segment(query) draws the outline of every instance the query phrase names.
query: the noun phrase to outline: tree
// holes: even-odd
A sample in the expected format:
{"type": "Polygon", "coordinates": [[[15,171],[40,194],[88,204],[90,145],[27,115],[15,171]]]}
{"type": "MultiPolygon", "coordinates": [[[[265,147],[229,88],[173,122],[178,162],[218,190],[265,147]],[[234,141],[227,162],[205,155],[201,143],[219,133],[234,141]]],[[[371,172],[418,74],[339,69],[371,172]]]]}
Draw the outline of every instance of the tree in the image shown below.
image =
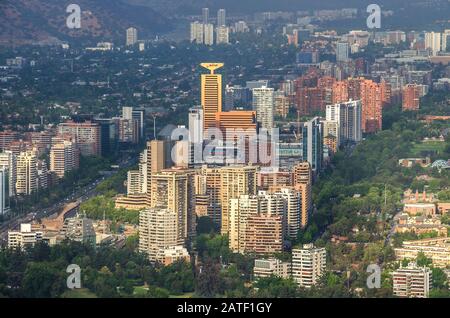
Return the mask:
{"type": "Polygon", "coordinates": [[[26,271],[25,271],[22,288],[26,297],[33,298],[47,298],[52,297],[52,298],[60,296],[63,292],[65,287],[65,279],[61,272],[57,270],[45,263],[30,263],[26,271]]]}
{"type": "Polygon", "coordinates": [[[417,255],[416,261],[417,265],[421,267],[426,266],[430,266],[432,264],[432,260],[429,258],[427,258],[423,252],[419,252],[417,255]]]}

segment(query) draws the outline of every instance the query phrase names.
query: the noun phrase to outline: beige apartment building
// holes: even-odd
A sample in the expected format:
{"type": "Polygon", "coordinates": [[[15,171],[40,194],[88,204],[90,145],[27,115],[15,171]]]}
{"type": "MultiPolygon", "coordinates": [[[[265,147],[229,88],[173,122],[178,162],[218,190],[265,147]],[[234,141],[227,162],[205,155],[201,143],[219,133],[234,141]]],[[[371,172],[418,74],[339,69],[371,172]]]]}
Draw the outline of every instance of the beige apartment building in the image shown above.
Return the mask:
{"type": "Polygon", "coordinates": [[[38,178],[37,159],[35,151],[25,151],[27,152],[22,152],[18,155],[16,163],[16,193],[20,195],[29,195],[38,190],[38,178]]]}
{"type": "Polygon", "coordinates": [[[404,241],[402,247],[394,249],[396,258],[398,260],[408,259],[409,260],[415,260],[419,252],[423,252],[428,259],[429,257],[432,261],[434,266],[444,268],[450,265],[450,238],[446,237],[444,238],[433,238],[420,240],[410,241],[404,241]]]}
{"type": "MultiPolygon", "coordinates": [[[[176,246],[182,246],[184,242],[180,242],[178,234],[178,218],[177,213],[169,209],[163,208],[149,208],[140,212],[139,221],[139,251],[148,255],[150,260],[153,262],[160,262],[164,264],[167,262],[166,257],[167,256],[166,249],[173,248],[176,246]]],[[[175,250],[175,255],[182,255],[179,248],[175,250]]],[[[174,252],[169,255],[174,255],[174,252]]]]}
{"type": "Polygon", "coordinates": [[[179,244],[184,244],[187,239],[192,238],[195,233],[195,206],[194,183],[195,170],[180,169],[175,168],[162,170],[160,172],[152,174],[151,183],[151,191],[149,192],[151,199],[151,207],[164,207],[176,213],[177,233],[179,244]]]}
{"type": "Polygon", "coordinates": [[[257,176],[258,166],[231,166],[220,168],[220,179],[221,183],[220,196],[220,201],[222,209],[221,222],[221,234],[228,234],[230,230],[230,220],[229,207],[230,199],[237,198],[241,195],[255,195],[257,190],[257,176]]]}
{"type": "Polygon", "coordinates": [[[55,173],[58,178],[64,177],[65,173],[78,168],[78,162],[79,164],[78,155],[78,149],[75,143],[68,141],[62,141],[62,142],[55,144],[51,147],[50,154],[50,171],[55,173]]]}

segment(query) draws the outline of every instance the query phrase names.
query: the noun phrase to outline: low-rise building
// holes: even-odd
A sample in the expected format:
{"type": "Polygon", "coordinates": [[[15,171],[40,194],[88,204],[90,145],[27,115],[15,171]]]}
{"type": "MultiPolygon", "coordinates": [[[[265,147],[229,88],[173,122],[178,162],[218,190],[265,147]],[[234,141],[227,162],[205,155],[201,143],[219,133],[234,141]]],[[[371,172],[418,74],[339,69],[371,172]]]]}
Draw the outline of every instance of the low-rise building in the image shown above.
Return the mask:
{"type": "Polygon", "coordinates": [[[450,263],[450,238],[446,237],[447,238],[432,238],[420,240],[408,241],[403,241],[402,247],[394,249],[395,255],[397,260],[404,260],[402,259],[415,260],[419,252],[423,252],[426,257],[431,259],[433,266],[443,268],[447,267],[450,263]]]}
{"type": "Polygon", "coordinates": [[[278,277],[285,278],[289,278],[292,274],[292,266],[291,262],[284,262],[276,258],[270,258],[266,259],[256,259],[254,264],[253,273],[255,279],[260,278],[269,277],[273,275],[278,277]]]}
{"type": "Polygon", "coordinates": [[[33,231],[31,225],[32,224],[20,224],[20,231],[8,231],[8,248],[19,248],[23,249],[34,246],[38,242],[42,241],[43,237],[43,232],[39,231],[33,231]]]}

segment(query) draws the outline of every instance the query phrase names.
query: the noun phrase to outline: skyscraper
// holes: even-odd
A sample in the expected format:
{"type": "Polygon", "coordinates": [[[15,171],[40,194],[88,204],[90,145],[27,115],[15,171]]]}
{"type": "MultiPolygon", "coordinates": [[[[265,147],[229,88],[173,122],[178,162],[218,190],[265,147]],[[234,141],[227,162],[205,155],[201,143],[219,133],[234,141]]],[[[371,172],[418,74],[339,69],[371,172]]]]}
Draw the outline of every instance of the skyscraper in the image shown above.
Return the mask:
{"type": "Polygon", "coordinates": [[[222,111],[222,75],[213,73],[218,69],[223,67],[224,63],[202,63],[201,66],[209,70],[211,74],[201,74],[201,104],[203,108],[203,132],[205,139],[207,136],[207,129],[216,127],[216,113],[222,111]]]}
{"type": "Polygon", "coordinates": [[[402,110],[404,111],[408,110],[412,111],[419,110],[420,104],[420,94],[421,88],[419,85],[413,84],[408,84],[403,88],[402,101],[402,110]]]}
{"type": "Polygon", "coordinates": [[[271,134],[271,130],[274,126],[273,120],[274,114],[273,116],[274,110],[274,88],[262,87],[260,88],[255,88],[252,90],[253,96],[253,108],[256,112],[257,117],[257,121],[261,124],[260,128],[268,129],[266,130],[271,134]]]}
{"type": "Polygon", "coordinates": [[[50,152],[50,171],[55,173],[58,178],[64,177],[65,173],[78,168],[78,162],[79,164],[78,155],[78,150],[75,143],[65,140],[52,146],[50,152]]]}
{"type": "Polygon", "coordinates": [[[126,30],[126,46],[131,46],[136,44],[138,40],[138,32],[136,28],[131,27],[126,30]]]}
{"type": "Polygon", "coordinates": [[[33,193],[38,190],[38,181],[37,160],[36,153],[32,151],[27,151],[19,154],[17,158],[17,168],[16,191],[17,194],[25,195],[29,195],[33,193]]]}
{"type": "Polygon", "coordinates": [[[209,20],[209,8],[202,8],[202,20],[203,24],[208,24],[209,20]]]}
{"type": "Polygon", "coordinates": [[[69,122],[62,123],[58,125],[58,133],[62,135],[67,134],[73,137],[80,150],[80,154],[84,156],[101,156],[101,135],[100,124],[88,121],[82,122],[67,121],[69,122]]]}
{"type": "Polygon", "coordinates": [[[6,214],[7,210],[7,204],[9,197],[9,192],[8,188],[9,184],[8,177],[8,170],[5,168],[0,167],[0,215],[6,214]]]}
{"type": "Polygon", "coordinates": [[[203,24],[197,21],[193,22],[192,22],[190,26],[190,41],[191,43],[194,42],[198,44],[203,44],[204,40],[204,29],[203,24]]]}
{"type": "Polygon", "coordinates": [[[426,32],[425,35],[425,49],[429,49],[430,50],[432,55],[435,56],[442,50],[441,42],[442,38],[442,34],[441,33],[433,32],[426,32]]]}
{"type": "Polygon", "coordinates": [[[216,30],[216,43],[219,44],[229,44],[229,28],[226,26],[218,26],[216,30]]]}
{"type": "Polygon", "coordinates": [[[5,169],[8,173],[8,184],[7,189],[8,187],[8,194],[7,192],[8,197],[10,197],[15,196],[16,192],[15,190],[16,186],[16,178],[17,174],[16,169],[16,156],[10,151],[6,151],[1,153],[0,154],[0,169],[5,169]]]}
{"type": "Polygon", "coordinates": [[[219,9],[217,15],[217,25],[218,27],[222,26],[226,26],[226,10],[224,9],[219,9]]]}
{"type": "Polygon", "coordinates": [[[243,195],[229,200],[230,227],[229,234],[229,245],[232,250],[239,253],[263,251],[269,252],[270,250],[274,251],[282,248],[282,218],[285,213],[285,202],[282,196],[275,194],[270,194],[263,191],[255,195],[243,195]],[[254,220],[254,224],[249,224],[251,216],[259,216],[254,220]],[[258,230],[254,227],[260,227],[258,230]],[[269,218],[271,216],[276,218],[269,218]]]}
{"type": "Polygon", "coordinates": [[[145,109],[141,108],[135,108],[126,106],[122,108],[122,118],[126,120],[134,120],[137,122],[139,139],[143,139],[144,138],[145,124],[144,117],[145,119],[145,109]]]}
{"type": "Polygon", "coordinates": [[[194,188],[194,173],[192,170],[180,169],[166,169],[152,175],[150,196],[151,196],[151,208],[163,207],[176,213],[177,234],[178,242],[181,246],[187,240],[193,236],[195,232],[195,214],[194,205],[195,201],[194,188]]]}
{"type": "Polygon", "coordinates": [[[158,256],[161,250],[174,246],[182,245],[177,234],[178,233],[177,226],[177,214],[171,210],[166,208],[159,207],[155,208],[151,208],[141,211],[139,217],[139,251],[148,255],[149,259],[154,262],[157,261],[163,261],[158,256]]]}
{"type": "Polygon", "coordinates": [[[347,42],[338,42],[336,45],[336,61],[339,62],[344,62],[348,61],[349,55],[349,43],[347,42]]]}
{"type": "Polygon", "coordinates": [[[152,207],[152,199],[151,192],[152,178],[154,174],[159,172],[166,167],[165,161],[166,163],[165,152],[165,146],[164,141],[158,140],[147,141],[147,156],[146,165],[147,163],[146,172],[146,176],[147,192],[146,190],[147,196],[147,205],[152,207]]]}
{"type": "Polygon", "coordinates": [[[241,195],[246,194],[251,195],[256,194],[257,184],[257,175],[258,167],[254,166],[228,166],[220,169],[221,182],[220,195],[220,201],[222,209],[221,226],[221,234],[229,234],[230,225],[229,227],[230,221],[229,209],[230,199],[237,198],[241,195]]]}
{"type": "Polygon", "coordinates": [[[206,45],[210,45],[208,46],[214,45],[214,25],[212,24],[204,24],[204,42],[202,42],[206,45]]]}
{"type": "Polygon", "coordinates": [[[362,108],[361,101],[350,101],[348,102],[340,103],[326,106],[326,120],[332,122],[337,122],[337,132],[334,134],[331,134],[337,138],[338,146],[348,142],[357,142],[361,141],[362,137],[362,108]]]}
{"type": "Polygon", "coordinates": [[[321,169],[322,165],[323,157],[323,149],[322,126],[318,116],[309,121],[304,124],[303,131],[303,159],[309,162],[314,173],[319,173],[321,169]]]}

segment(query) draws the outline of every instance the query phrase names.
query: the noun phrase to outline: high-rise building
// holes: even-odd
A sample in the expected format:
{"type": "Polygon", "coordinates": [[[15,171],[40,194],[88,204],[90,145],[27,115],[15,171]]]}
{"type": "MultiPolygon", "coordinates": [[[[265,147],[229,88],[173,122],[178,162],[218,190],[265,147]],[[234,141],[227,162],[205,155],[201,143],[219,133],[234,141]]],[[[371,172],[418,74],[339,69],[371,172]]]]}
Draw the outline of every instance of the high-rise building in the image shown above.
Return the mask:
{"type": "Polygon", "coordinates": [[[220,193],[220,203],[222,208],[221,225],[221,234],[228,234],[230,229],[230,220],[229,209],[230,199],[237,198],[241,195],[252,195],[256,194],[257,176],[258,167],[254,166],[228,166],[220,169],[220,180],[221,184],[220,193]]]}
{"type": "Polygon", "coordinates": [[[89,121],[81,122],[67,121],[69,122],[62,123],[58,125],[58,133],[62,135],[66,134],[72,136],[80,150],[80,154],[84,156],[101,156],[101,137],[100,124],[89,121]]]}
{"type": "Polygon", "coordinates": [[[202,8],[202,20],[203,24],[208,24],[209,20],[209,8],[202,8]]]}
{"type": "Polygon", "coordinates": [[[412,84],[408,84],[403,88],[402,101],[402,110],[405,111],[409,110],[412,111],[419,110],[420,106],[421,87],[420,85],[412,84]]]}
{"type": "MultiPolygon", "coordinates": [[[[257,159],[256,138],[258,130],[258,124],[256,120],[256,112],[252,111],[235,111],[221,112],[216,113],[216,126],[221,132],[223,140],[223,151],[225,162],[242,164],[251,162],[256,163],[257,159]]],[[[222,148],[217,146],[216,150],[220,150],[222,148]]]]}
{"type": "Polygon", "coordinates": [[[293,168],[293,183],[294,185],[301,184],[312,184],[313,181],[312,176],[312,171],[310,163],[306,161],[296,164],[293,168]]]}
{"type": "Polygon", "coordinates": [[[194,236],[196,222],[195,218],[194,171],[185,169],[166,169],[152,175],[150,196],[151,196],[151,208],[163,207],[176,213],[177,217],[176,220],[178,243],[181,245],[194,236]]]}
{"type": "Polygon", "coordinates": [[[216,30],[216,43],[219,44],[229,44],[229,28],[226,26],[218,26],[216,30]]]}
{"type": "Polygon", "coordinates": [[[254,253],[258,255],[272,255],[275,253],[281,253],[283,250],[283,234],[282,215],[274,215],[270,213],[259,213],[255,215],[250,215],[247,221],[248,226],[245,232],[245,253],[254,253]]]}
{"type": "Polygon", "coordinates": [[[201,104],[203,108],[203,127],[204,131],[203,134],[205,138],[208,136],[208,129],[216,127],[216,113],[222,111],[222,75],[213,73],[218,69],[223,67],[224,63],[202,63],[201,66],[209,70],[211,74],[201,74],[201,104]]]}
{"type": "Polygon", "coordinates": [[[30,195],[38,190],[38,179],[37,162],[37,158],[35,152],[31,151],[23,152],[17,157],[16,188],[16,193],[22,195],[30,195]]]}
{"type": "Polygon", "coordinates": [[[147,163],[146,172],[146,179],[147,189],[145,193],[147,193],[147,203],[149,207],[152,206],[152,198],[151,194],[152,178],[154,174],[159,172],[165,168],[166,168],[165,147],[164,141],[158,140],[147,141],[147,147],[146,151],[147,155],[146,165],[147,163]]]}
{"type": "Polygon", "coordinates": [[[9,174],[7,169],[5,168],[0,167],[0,215],[4,215],[7,211],[7,206],[9,199],[9,183],[8,176],[9,174]]]}
{"type": "Polygon", "coordinates": [[[75,143],[66,140],[59,143],[52,145],[50,152],[50,171],[55,173],[57,177],[62,178],[66,173],[79,167],[78,149],[75,143]]]}
{"type": "Polygon", "coordinates": [[[441,33],[433,32],[426,32],[425,35],[425,49],[426,49],[430,50],[431,54],[435,57],[442,49],[441,42],[442,38],[442,34],[441,33]]]}
{"type": "Polygon", "coordinates": [[[292,275],[294,279],[300,287],[304,287],[309,288],[316,284],[321,276],[325,273],[326,263],[326,252],[325,248],[317,248],[312,245],[314,244],[306,244],[301,248],[292,248],[292,275]]]}
{"type": "Polygon", "coordinates": [[[138,32],[136,28],[131,27],[126,30],[126,46],[131,46],[136,44],[138,40],[138,32]]]}
{"type": "Polygon", "coordinates": [[[348,61],[349,57],[349,43],[347,42],[338,42],[336,45],[336,61],[339,62],[344,62],[348,61]]]}
{"type": "Polygon", "coordinates": [[[362,114],[361,112],[362,108],[361,101],[351,101],[343,103],[326,105],[326,121],[337,123],[337,130],[335,134],[330,131],[324,133],[324,137],[331,134],[337,138],[337,142],[339,146],[348,142],[360,142],[362,138],[362,114]]]}
{"type": "Polygon", "coordinates": [[[234,31],[237,33],[244,33],[249,31],[249,28],[246,22],[244,21],[239,21],[235,23],[234,27],[234,31]]]}
{"type": "Polygon", "coordinates": [[[287,97],[284,91],[275,91],[274,94],[274,109],[276,114],[284,118],[288,117],[290,106],[290,100],[288,96],[287,97]]]}
{"type": "Polygon", "coordinates": [[[8,172],[8,176],[7,177],[8,183],[7,188],[8,190],[7,195],[8,197],[12,197],[16,195],[16,178],[17,174],[16,165],[16,156],[10,151],[5,151],[0,153],[0,169],[2,169],[8,172]]]}
{"type": "MultiPolygon", "coordinates": [[[[230,199],[229,204],[230,225],[229,236],[229,246],[231,250],[240,253],[262,251],[269,245],[271,246],[269,249],[282,247],[282,240],[277,239],[283,235],[283,227],[282,218],[285,213],[285,202],[282,196],[275,194],[266,193],[262,191],[257,195],[241,195],[237,198],[230,199]],[[269,233],[265,233],[261,223],[259,223],[262,219],[274,221],[272,230],[276,232],[272,238],[274,246],[267,242],[265,242],[266,247],[260,246],[264,235],[269,235],[269,233]],[[251,216],[260,216],[252,225],[249,222],[251,216]],[[250,228],[259,225],[259,229],[255,232],[250,228]],[[280,217],[276,219],[272,218],[267,219],[267,216],[280,217]],[[252,231],[252,235],[248,235],[248,230],[252,231]]],[[[266,225],[269,227],[272,225],[266,225]]]]}
{"type": "Polygon", "coordinates": [[[304,124],[303,131],[303,159],[309,162],[314,173],[319,173],[321,169],[322,165],[323,157],[323,149],[322,126],[318,116],[309,121],[304,124]]]}
{"type": "Polygon", "coordinates": [[[183,249],[182,258],[184,258],[187,252],[180,243],[178,235],[177,214],[171,210],[165,208],[158,207],[146,209],[141,211],[139,217],[139,251],[148,255],[150,261],[166,264],[165,259],[165,250],[175,247],[179,247],[183,249]]]}
{"type": "Polygon", "coordinates": [[[274,88],[262,87],[260,88],[255,88],[252,90],[253,100],[252,105],[253,103],[253,108],[256,112],[257,120],[261,125],[260,127],[267,130],[270,134],[272,129],[274,126],[273,120],[274,114],[274,88]]]}
{"type": "Polygon", "coordinates": [[[115,153],[117,149],[118,144],[119,132],[119,127],[117,127],[117,123],[116,119],[108,118],[96,118],[91,122],[96,123],[100,126],[100,152],[102,157],[108,157],[115,153]]]}
{"type": "Polygon", "coordinates": [[[217,15],[217,24],[219,27],[222,26],[226,26],[226,10],[224,9],[219,9],[217,15]]]}
{"type": "Polygon", "coordinates": [[[190,149],[189,158],[189,163],[191,166],[194,165],[202,164],[203,160],[203,110],[201,106],[197,106],[189,109],[188,121],[189,125],[188,127],[189,131],[189,139],[190,143],[189,145],[190,149]]]}
{"type": "Polygon", "coordinates": [[[238,109],[249,110],[251,107],[251,91],[247,87],[243,87],[238,85],[231,86],[227,85],[225,88],[225,100],[224,111],[230,111],[228,110],[238,109]]]}
{"type": "Polygon", "coordinates": [[[206,214],[212,219],[214,223],[220,227],[221,223],[221,199],[220,195],[221,187],[221,177],[220,168],[216,167],[209,167],[205,165],[201,167],[200,174],[195,175],[195,190],[196,196],[198,196],[200,201],[206,200],[206,214]]]}
{"type": "Polygon", "coordinates": [[[191,43],[194,42],[198,44],[203,44],[204,40],[204,28],[203,24],[197,21],[193,22],[192,22],[190,26],[190,41],[191,43]]]}
{"type": "Polygon", "coordinates": [[[372,133],[381,130],[382,126],[382,107],[390,103],[390,85],[385,82],[378,83],[362,78],[351,78],[344,81],[338,81],[333,84],[333,104],[347,102],[350,100],[361,100],[362,132],[372,133]]]}
{"type": "Polygon", "coordinates": [[[214,25],[212,24],[205,24],[204,26],[203,24],[204,30],[204,42],[202,42],[206,45],[210,45],[208,46],[214,45],[214,25]]]}
{"type": "Polygon", "coordinates": [[[283,198],[285,202],[284,208],[283,225],[285,229],[284,233],[286,237],[292,239],[296,239],[301,226],[302,202],[302,194],[301,192],[289,187],[282,187],[274,194],[283,198]]]}
{"type": "Polygon", "coordinates": [[[122,110],[122,118],[128,120],[133,120],[137,122],[139,139],[143,139],[144,138],[145,126],[145,109],[140,108],[138,109],[131,107],[123,107],[122,110]]]}
{"type": "Polygon", "coordinates": [[[403,267],[398,269],[393,272],[393,292],[395,296],[402,297],[428,298],[430,289],[432,285],[432,275],[431,270],[427,267],[419,267],[414,263],[410,263],[407,267],[403,267]]]}

